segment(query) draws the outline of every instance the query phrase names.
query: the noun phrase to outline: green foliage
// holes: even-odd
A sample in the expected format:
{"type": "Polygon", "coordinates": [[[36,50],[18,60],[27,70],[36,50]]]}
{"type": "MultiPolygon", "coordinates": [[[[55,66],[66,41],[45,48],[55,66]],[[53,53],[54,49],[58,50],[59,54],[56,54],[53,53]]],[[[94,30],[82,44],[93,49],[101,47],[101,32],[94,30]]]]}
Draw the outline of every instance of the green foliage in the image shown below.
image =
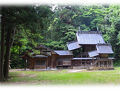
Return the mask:
{"type": "Polygon", "coordinates": [[[32,50],[34,54],[40,54],[40,50],[36,50],[34,49],[32,50]]]}
{"type": "MultiPolygon", "coordinates": [[[[120,56],[120,50],[117,48],[120,47],[120,6],[114,5],[104,5],[94,6],[96,5],[90,6],[72,6],[68,5],[70,6],[56,6],[55,10],[52,10],[50,6],[35,6],[19,8],[11,9],[14,11],[10,12],[14,14],[9,15],[12,17],[11,20],[16,20],[15,17],[17,18],[18,22],[16,22],[18,31],[16,33],[12,49],[11,48],[12,54],[11,58],[15,60],[13,53],[14,54],[18,56],[14,56],[16,57],[20,57],[19,56],[28,49],[31,49],[35,47],[40,44],[46,45],[48,47],[54,50],[58,50],[56,49],[63,50],[63,49],[66,50],[67,48],[66,43],[71,41],[76,40],[75,32],[79,30],[78,29],[79,25],[81,30],[93,30],[93,31],[97,30],[97,26],[98,28],[98,30],[102,32],[105,42],[111,43],[114,51],[115,52],[114,54],[116,62],[119,62],[120,56]],[[20,13],[21,14],[16,14],[14,13],[17,9],[20,13]]],[[[40,53],[38,52],[36,51],[36,53],[40,53]]],[[[76,51],[76,53],[80,53],[78,52],[76,51]]]]}
{"type": "Polygon", "coordinates": [[[10,67],[13,68],[24,68],[24,63],[25,63],[23,59],[21,58],[20,57],[17,53],[12,54],[14,53],[11,54],[11,58],[10,61],[11,59],[10,63],[10,67]]]}
{"type": "MultiPolygon", "coordinates": [[[[16,29],[16,33],[14,38],[14,42],[12,47],[11,50],[11,67],[14,68],[20,68],[24,67],[24,62],[21,57],[26,51],[31,49],[35,47],[41,43],[43,43],[45,39],[45,35],[50,22],[49,22],[51,19],[51,17],[50,17],[52,13],[51,8],[50,6],[28,6],[24,7],[7,7],[5,13],[6,11],[6,16],[11,23],[10,25],[9,23],[7,24],[8,28],[11,27],[11,24],[14,25],[15,24],[16,29]]],[[[34,51],[35,54],[38,54],[38,51],[34,51]]]]}
{"type": "Polygon", "coordinates": [[[48,47],[52,48],[54,50],[63,50],[64,48],[64,44],[60,41],[61,42],[57,41],[52,41],[49,43],[44,44],[48,47]]]}
{"type": "Polygon", "coordinates": [[[114,56],[116,60],[117,63],[119,63],[120,57],[120,49],[117,47],[120,47],[120,40],[119,42],[120,38],[120,19],[119,19],[115,21],[114,24],[114,29],[115,27],[113,34],[111,38],[111,42],[114,50],[114,56]]]}
{"type": "Polygon", "coordinates": [[[120,65],[120,60],[115,60],[117,61],[114,61],[113,65],[114,63],[114,67],[115,66],[119,67],[120,65]]]}

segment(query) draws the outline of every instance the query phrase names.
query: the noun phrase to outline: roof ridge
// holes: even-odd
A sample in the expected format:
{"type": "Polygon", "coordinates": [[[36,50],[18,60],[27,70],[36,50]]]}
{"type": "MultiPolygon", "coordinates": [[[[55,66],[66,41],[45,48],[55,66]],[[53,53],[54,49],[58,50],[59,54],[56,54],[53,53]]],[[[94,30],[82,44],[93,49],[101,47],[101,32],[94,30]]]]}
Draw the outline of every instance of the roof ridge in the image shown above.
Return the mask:
{"type": "Polygon", "coordinates": [[[56,51],[71,51],[69,50],[53,50],[56,51]]]}
{"type": "Polygon", "coordinates": [[[78,30],[77,33],[80,34],[102,34],[102,32],[100,31],[86,31],[78,30]]]}
{"type": "Polygon", "coordinates": [[[96,45],[107,45],[111,46],[111,44],[109,43],[99,43],[96,45]]]}
{"type": "Polygon", "coordinates": [[[79,42],[76,40],[72,41],[66,43],[68,44],[75,42],[79,42]]]}

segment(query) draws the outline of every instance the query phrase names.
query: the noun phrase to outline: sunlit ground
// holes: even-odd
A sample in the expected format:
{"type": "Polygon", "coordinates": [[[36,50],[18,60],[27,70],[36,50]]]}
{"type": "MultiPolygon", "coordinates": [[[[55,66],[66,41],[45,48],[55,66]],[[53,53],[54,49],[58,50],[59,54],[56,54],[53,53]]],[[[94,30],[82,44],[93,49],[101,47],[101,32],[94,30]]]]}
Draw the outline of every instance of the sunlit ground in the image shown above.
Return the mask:
{"type": "Polygon", "coordinates": [[[18,84],[25,85],[25,84],[32,85],[81,85],[88,84],[86,85],[101,84],[112,84],[119,85],[120,83],[120,67],[115,67],[115,70],[111,70],[97,71],[78,70],[74,72],[74,70],[67,69],[63,70],[47,71],[23,71],[11,70],[9,74],[9,78],[10,77],[7,82],[2,83],[4,84],[16,84],[20,85],[18,84]]]}

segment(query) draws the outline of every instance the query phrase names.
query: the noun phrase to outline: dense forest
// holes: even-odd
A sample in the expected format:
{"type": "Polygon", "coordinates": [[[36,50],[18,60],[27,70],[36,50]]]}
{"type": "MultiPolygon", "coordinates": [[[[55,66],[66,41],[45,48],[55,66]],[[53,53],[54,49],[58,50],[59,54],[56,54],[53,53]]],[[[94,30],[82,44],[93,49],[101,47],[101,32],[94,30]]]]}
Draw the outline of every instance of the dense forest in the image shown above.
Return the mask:
{"type": "MultiPolygon", "coordinates": [[[[23,68],[24,66],[24,62],[21,57],[26,51],[34,48],[39,45],[44,45],[54,50],[67,50],[66,42],[72,41],[76,39],[75,34],[78,29],[83,30],[91,30],[95,31],[98,30],[102,32],[105,41],[111,44],[113,48],[115,60],[115,65],[120,65],[120,36],[120,6],[114,5],[102,5],[96,6],[98,5],[84,6],[76,6],[54,5],[50,5],[48,6],[40,6],[10,7],[1,7],[1,12],[0,10],[1,17],[1,21],[0,19],[1,24],[0,28],[1,30],[0,41],[1,39],[0,45],[1,43],[1,51],[0,53],[1,57],[0,59],[2,64],[4,61],[4,65],[1,66],[4,68],[9,67],[8,65],[8,61],[11,60],[10,63],[11,68],[23,68]]],[[[8,73],[8,69],[2,69],[7,73],[8,73]]],[[[4,76],[8,77],[6,75],[4,72],[4,76]]],[[[33,52],[37,53],[37,50],[33,52]]]]}

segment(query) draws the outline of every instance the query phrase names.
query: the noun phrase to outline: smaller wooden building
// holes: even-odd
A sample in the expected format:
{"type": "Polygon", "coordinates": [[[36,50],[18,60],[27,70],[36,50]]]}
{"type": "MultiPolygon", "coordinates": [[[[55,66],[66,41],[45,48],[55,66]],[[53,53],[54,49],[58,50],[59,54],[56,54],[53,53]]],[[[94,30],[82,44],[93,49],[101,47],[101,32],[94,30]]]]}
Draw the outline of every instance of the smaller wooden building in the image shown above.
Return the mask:
{"type": "Polygon", "coordinates": [[[53,51],[55,52],[57,56],[56,61],[56,67],[59,68],[71,68],[71,61],[73,57],[73,53],[71,51],[67,50],[57,50],[53,51]]]}
{"type": "Polygon", "coordinates": [[[73,55],[71,51],[67,50],[52,50],[42,45],[41,45],[36,48],[36,49],[40,51],[40,54],[36,54],[32,53],[34,54],[30,56],[27,54],[24,55],[23,58],[26,62],[26,68],[33,69],[47,69],[62,68],[71,68],[71,61],[73,57],[73,55]]]}
{"type": "Polygon", "coordinates": [[[32,69],[47,69],[48,65],[48,62],[50,57],[49,56],[41,55],[34,55],[36,56],[31,56],[28,60],[29,68],[32,69]]]}
{"type": "Polygon", "coordinates": [[[43,45],[39,45],[39,46],[33,49],[34,50],[38,50],[39,54],[35,54],[32,50],[32,52],[28,52],[23,55],[22,57],[25,61],[25,68],[34,69],[46,69],[52,67],[51,64],[51,50],[45,46],[43,45]],[[31,55],[28,54],[31,53],[31,55]]]}

